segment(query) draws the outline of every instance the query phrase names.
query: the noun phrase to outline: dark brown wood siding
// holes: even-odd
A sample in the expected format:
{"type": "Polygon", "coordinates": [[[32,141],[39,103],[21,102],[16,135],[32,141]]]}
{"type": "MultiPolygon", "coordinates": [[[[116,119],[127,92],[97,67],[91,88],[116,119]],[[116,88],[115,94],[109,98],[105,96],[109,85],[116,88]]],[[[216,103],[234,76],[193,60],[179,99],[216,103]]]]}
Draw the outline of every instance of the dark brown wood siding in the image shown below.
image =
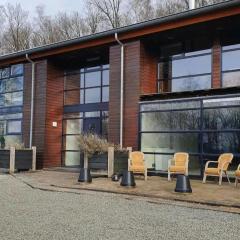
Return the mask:
{"type": "Polygon", "coordinates": [[[219,39],[216,39],[214,42],[213,46],[212,61],[213,64],[212,69],[212,88],[220,88],[221,86],[221,47],[219,39]]]}
{"type": "MultiPolygon", "coordinates": [[[[124,75],[124,100],[123,137],[123,144],[125,147],[130,146],[137,150],[138,144],[138,105],[140,90],[140,41],[125,44],[124,75]]],[[[110,90],[109,113],[109,141],[116,143],[119,143],[120,139],[120,92],[121,52],[119,46],[114,46],[110,48],[110,90]]]]}
{"type": "Polygon", "coordinates": [[[157,89],[157,57],[147,49],[146,44],[145,46],[142,42],[141,47],[141,59],[140,57],[141,65],[141,94],[147,94],[156,93],[157,89]]]}
{"type": "MultiPolygon", "coordinates": [[[[42,169],[43,163],[43,156],[45,144],[45,124],[46,102],[46,88],[47,66],[47,59],[42,61],[36,62],[35,79],[35,86],[34,109],[34,113],[33,136],[33,146],[37,146],[37,167],[42,169]]],[[[29,147],[30,118],[31,98],[32,68],[31,64],[25,64],[24,85],[24,96],[23,101],[24,105],[23,112],[23,140],[26,147],[29,147]]]]}
{"type": "Polygon", "coordinates": [[[61,166],[61,158],[62,136],[62,129],[63,107],[64,81],[64,77],[63,70],[59,69],[55,64],[49,61],[47,68],[47,80],[46,103],[46,111],[45,146],[45,150],[43,163],[43,167],[57,167],[61,166]],[[53,127],[53,122],[57,122],[57,127],[53,127]]]}
{"type": "Polygon", "coordinates": [[[109,134],[109,141],[115,143],[115,144],[119,144],[120,140],[120,133],[119,135],[120,127],[120,75],[121,53],[119,45],[110,47],[110,54],[109,58],[110,68],[110,78],[109,99],[109,130],[108,128],[109,134]]]}

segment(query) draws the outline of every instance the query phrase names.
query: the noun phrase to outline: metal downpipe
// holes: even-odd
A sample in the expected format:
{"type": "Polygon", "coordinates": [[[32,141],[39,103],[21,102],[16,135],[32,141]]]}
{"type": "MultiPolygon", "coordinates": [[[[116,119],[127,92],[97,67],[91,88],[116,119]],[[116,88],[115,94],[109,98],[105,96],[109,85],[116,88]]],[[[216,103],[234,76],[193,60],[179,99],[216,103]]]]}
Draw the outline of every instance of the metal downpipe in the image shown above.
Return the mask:
{"type": "Polygon", "coordinates": [[[121,69],[120,90],[120,147],[123,148],[123,124],[124,106],[124,44],[119,40],[118,35],[119,34],[115,33],[115,38],[118,43],[121,47],[121,69]]]}
{"type": "Polygon", "coordinates": [[[26,54],[26,57],[27,61],[31,63],[32,65],[32,73],[31,90],[31,103],[30,120],[30,124],[29,141],[29,148],[32,148],[33,138],[33,124],[34,118],[33,120],[34,116],[34,103],[35,87],[35,62],[30,59],[28,54],[26,54]]]}

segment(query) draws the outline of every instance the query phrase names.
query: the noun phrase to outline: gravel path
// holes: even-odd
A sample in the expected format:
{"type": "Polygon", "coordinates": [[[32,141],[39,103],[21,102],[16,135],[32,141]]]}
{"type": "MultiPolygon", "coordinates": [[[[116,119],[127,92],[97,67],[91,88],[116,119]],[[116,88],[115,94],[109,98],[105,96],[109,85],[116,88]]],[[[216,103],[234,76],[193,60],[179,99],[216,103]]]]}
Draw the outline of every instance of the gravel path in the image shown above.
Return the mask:
{"type": "Polygon", "coordinates": [[[109,194],[83,192],[82,194],[64,193],[35,190],[24,184],[18,180],[8,175],[0,175],[0,240],[27,240],[32,239],[36,240],[41,239],[60,240],[85,239],[89,240],[102,239],[119,239],[123,240],[144,239],[169,239],[174,240],[189,239],[194,240],[207,239],[212,240],[221,238],[235,240],[239,239],[240,219],[240,215],[206,210],[196,209],[164,204],[155,204],[147,202],[143,200],[128,200],[120,196],[109,194]]]}

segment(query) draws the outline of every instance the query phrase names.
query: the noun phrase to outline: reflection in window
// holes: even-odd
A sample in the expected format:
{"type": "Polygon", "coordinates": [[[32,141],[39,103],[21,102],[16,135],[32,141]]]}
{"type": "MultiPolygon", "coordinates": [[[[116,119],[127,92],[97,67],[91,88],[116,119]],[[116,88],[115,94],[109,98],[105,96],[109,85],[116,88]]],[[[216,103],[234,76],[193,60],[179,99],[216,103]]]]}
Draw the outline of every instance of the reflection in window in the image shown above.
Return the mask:
{"type": "Polygon", "coordinates": [[[203,76],[195,76],[180,78],[172,79],[172,92],[190,91],[195,90],[206,89],[210,89],[211,87],[211,75],[205,75],[203,76]]]}
{"type": "Polygon", "coordinates": [[[158,85],[159,91],[170,91],[174,92],[189,91],[207,89],[211,89],[212,58],[211,49],[207,49],[205,50],[185,53],[173,56],[169,56],[159,63],[158,68],[158,85]]]}
{"type": "MultiPolygon", "coordinates": [[[[149,165],[154,165],[154,170],[166,170],[168,157],[179,151],[185,151],[190,153],[190,174],[199,174],[199,168],[203,163],[204,159],[210,156],[215,161],[221,152],[231,152],[235,155],[235,159],[240,156],[239,152],[240,146],[240,97],[235,96],[223,98],[217,97],[201,98],[197,98],[193,100],[173,100],[153,102],[151,104],[142,102],[140,110],[143,111],[140,113],[141,121],[140,135],[141,143],[141,150],[148,155],[149,165]],[[193,109],[188,109],[191,105],[193,109]]],[[[235,161],[235,167],[240,163],[235,161]]]]}
{"type": "Polygon", "coordinates": [[[90,87],[102,86],[101,85],[101,72],[99,71],[95,72],[90,72],[85,74],[85,88],[90,87]]]}
{"type": "Polygon", "coordinates": [[[85,92],[85,101],[86,105],[88,103],[96,103],[100,102],[101,98],[101,92],[100,90],[102,89],[98,88],[89,88],[91,89],[86,89],[85,92]]]}
{"type": "Polygon", "coordinates": [[[197,153],[198,151],[198,141],[199,135],[196,133],[184,133],[186,134],[178,133],[160,133],[162,134],[156,133],[142,133],[141,144],[142,142],[142,151],[147,152],[155,152],[155,151],[159,153],[173,153],[181,151],[192,153],[197,153]]]}
{"type": "Polygon", "coordinates": [[[192,55],[192,57],[188,58],[184,58],[177,59],[172,61],[172,78],[186,76],[190,76],[202,74],[210,74],[211,72],[211,55],[207,54],[209,55],[199,56],[192,55]]]}
{"type": "Polygon", "coordinates": [[[64,114],[63,127],[63,146],[65,166],[79,166],[80,164],[81,155],[79,149],[78,140],[80,133],[86,133],[89,129],[89,125],[91,128],[95,123],[99,124],[98,133],[99,134],[107,139],[108,137],[108,111],[96,111],[92,112],[88,112],[74,113],[64,114]]]}
{"type": "Polygon", "coordinates": [[[109,65],[101,65],[95,67],[87,68],[83,68],[79,71],[70,72],[66,71],[64,80],[65,82],[64,87],[65,85],[64,103],[65,105],[84,104],[92,103],[107,102],[109,101],[109,65]]]}
{"type": "Polygon", "coordinates": [[[22,75],[23,73],[23,65],[21,64],[17,64],[19,65],[15,65],[11,66],[11,76],[13,76],[22,75]]]}
{"type": "Polygon", "coordinates": [[[203,149],[204,153],[209,153],[216,154],[229,152],[233,153],[237,153],[239,151],[240,145],[240,133],[238,132],[219,132],[221,133],[215,132],[210,132],[208,133],[204,133],[203,138],[203,149]]]}
{"type": "Polygon", "coordinates": [[[223,87],[227,87],[240,86],[240,60],[239,62],[240,56],[240,46],[239,44],[235,44],[237,45],[226,46],[222,48],[222,83],[223,87]]]}
{"type": "Polygon", "coordinates": [[[24,83],[23,74],[23,67],[22,63],[17,65],[13,65],[9,67],[0,69],[0,112],[1,110],[0,117],[0,135],[3,135],[5,138],[7,147],[11,146],[12,144],[21,143],[22,139],[22,114],[20,109],[23,104],[23,81],[24,83]]]}
{"type": "Polygon", "coordinates": [[[22,129],[21,130],[22,126],[22,122],[21,121],[13,120],[12,121],[8,121],[8,125],[7,128],[8,134],[19,133],[21,133],[22,129]]]}

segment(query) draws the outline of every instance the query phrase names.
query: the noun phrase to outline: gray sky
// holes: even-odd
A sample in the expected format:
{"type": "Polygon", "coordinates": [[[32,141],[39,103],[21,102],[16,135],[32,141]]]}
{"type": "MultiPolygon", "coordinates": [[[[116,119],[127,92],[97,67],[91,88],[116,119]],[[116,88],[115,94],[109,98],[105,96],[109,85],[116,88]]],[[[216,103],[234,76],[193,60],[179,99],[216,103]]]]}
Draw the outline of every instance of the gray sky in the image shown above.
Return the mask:
{"type": "Polygon", "coordinates": [[[12,4],[19,3],[22,5],[23,9],[27,10],[30,12],[31,16],[34,16],[35,11],[35,7],[39,5],[45,5],[45,9],[47,14],[51,15],[56,13],[59,11],[65,11],[78,10],[82,9],[82,8],[84,4],[84,0],[38,0],[0,0],[0,5],[2,5],[6,3],[10,3],[12,4]]]}

